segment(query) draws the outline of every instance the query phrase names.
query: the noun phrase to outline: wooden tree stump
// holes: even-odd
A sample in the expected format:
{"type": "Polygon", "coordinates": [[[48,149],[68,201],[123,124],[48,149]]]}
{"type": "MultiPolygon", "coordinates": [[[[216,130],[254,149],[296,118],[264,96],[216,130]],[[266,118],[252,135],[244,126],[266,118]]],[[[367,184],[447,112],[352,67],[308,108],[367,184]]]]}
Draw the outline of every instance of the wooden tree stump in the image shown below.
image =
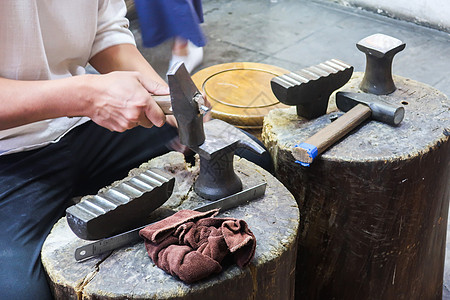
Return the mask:
{"type": "MultiPolygon", "coordinates": [[[[246,205],[232,209],[219,215],[232,217],[245,220],[257,239],[256,255],[248,267],[241,269],[234,265],[230,266],[217,275],[191,285],[186,284],[158,268],[147,255],[143,242],[114,251],[110,254],[93,258],[83,262],[76,262],[74,256],[75,248],[89,243],[76,237],[69,228],[64,217],[55,225],[45,242],[41,253],[43,264],[56,299],[227,299],[294,299],[294,276],[299,218],[298,208],[295,199],[279,181],[263,169],[245,160],[235,157],[235,169],[245,188],[267,181],[267,187],[265,196],[246,205]]],[[[150,161],[131,173],[152,167],[164,168],[176,176],[175,191],[163,207],[177,210],[193,208],[208,203],[193,192],[192,185],[199,171],[198,166],[186,165],[181,154],[173,152],[150,161]]]]}
{"type": "MultiPolygon", "coordinates": [[[[296,281],[296,299],[441,299],[445,252],[450,181],[450,119],[449,102],[445,95],[431,87],[405,78],[393,77],[398,90],[391,94],[391,101],[405,106],[405,118],[398,128],[374,121],[367,121],[316,159],[309,168],[293,162],[292,148],[330,123],[330,117],[336,109],[332,100],[329,106],[329,114],[310,121],[297,116],[295,108],[272,110],[264,122],[262,138],[274,158],[277,177],[291,191],[298,202],[301,216],[296,281]]],[[[362,73],[355,73],[352,79],[341,90],[357,92],[362,73]]]]}

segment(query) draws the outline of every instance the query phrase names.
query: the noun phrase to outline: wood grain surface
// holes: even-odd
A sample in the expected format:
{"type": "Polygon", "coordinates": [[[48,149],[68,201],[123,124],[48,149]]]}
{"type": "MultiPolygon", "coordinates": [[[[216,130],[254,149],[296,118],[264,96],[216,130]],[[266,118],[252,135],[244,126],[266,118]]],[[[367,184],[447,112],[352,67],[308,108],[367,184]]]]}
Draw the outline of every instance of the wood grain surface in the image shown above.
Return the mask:
{"type": "Polygon", "coordinates": [[[192,78],[200,91],[205,95],[212,105],[212,116],[244,129],[261,129],[264,117],[271,109],[283,107],[286,108],[287,106],[279,102],[272,92],[270,84],[270,80],[274,77],[291,72],[282,68],[266,64],[246,62],[235,62],[216,65],[201,70],[193,75],[192,78]]]}

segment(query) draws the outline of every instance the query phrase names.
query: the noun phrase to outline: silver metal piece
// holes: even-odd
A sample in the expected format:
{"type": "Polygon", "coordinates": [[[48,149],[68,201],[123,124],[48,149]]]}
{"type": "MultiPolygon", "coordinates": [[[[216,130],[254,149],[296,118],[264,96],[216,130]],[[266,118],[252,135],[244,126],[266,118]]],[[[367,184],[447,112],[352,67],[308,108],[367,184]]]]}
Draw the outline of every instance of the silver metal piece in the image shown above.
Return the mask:
{"type": "Polygon", "coordinates": [[[175,179],[170,173],[159,169],[150,169],[125,181],[101,191],[96,195],[90,195],[83,197],[81,201],[77,204],[69,207],[66,211],[67,222],[72,230],[78,237],[88,240],[96,240],[117,234],[146,223],[147,218],[150,213],[161,205],[169,198],[172,193],[175,179]]]}
{"type": "Polygon", "coordinates": [[[210,108],[205,105],[201,105],[199,108],[202,114],[204,115],[210,111],[212,109],[210,108]]]}
{"type": "MultiPolygon", "coordinates": [[[[98,255],[141,240],[138,232],[150,224],[146,225],[112,237],[100,240],[78,248],[75,251],[75,258],[77,261],[84,260],[93,256],[98,255]]],[[[194,211],[205,212],[214,209],[220,209],[220,211],[225,211],[231,208],[233,208],[258,198],[265,194],[266,186],[266,182],[260,184],[214,202],[195,208],[194,211]]]]}

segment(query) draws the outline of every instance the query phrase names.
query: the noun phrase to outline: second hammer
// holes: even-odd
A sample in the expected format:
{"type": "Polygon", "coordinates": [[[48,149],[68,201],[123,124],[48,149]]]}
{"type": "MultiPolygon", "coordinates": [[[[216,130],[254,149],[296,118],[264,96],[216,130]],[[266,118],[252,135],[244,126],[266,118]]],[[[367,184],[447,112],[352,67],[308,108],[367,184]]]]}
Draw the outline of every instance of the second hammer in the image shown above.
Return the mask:
{"type": "Polygon", "coordinates": [[[301,165],[308,166],[313,162],[314,158],[323,152],[329,147],[346,135],[349,132],[371,116],[373,119],[396,126],[403,120],[404,114],[404,108],[401,106],[394,106],[383,101],[380,96],[366,94],[345,92],[338,92],[336,95],[336,103],[338,108],[346,113],[330,124],[303,142],[297,145],[293,149],[293,156],[301,165]]]}

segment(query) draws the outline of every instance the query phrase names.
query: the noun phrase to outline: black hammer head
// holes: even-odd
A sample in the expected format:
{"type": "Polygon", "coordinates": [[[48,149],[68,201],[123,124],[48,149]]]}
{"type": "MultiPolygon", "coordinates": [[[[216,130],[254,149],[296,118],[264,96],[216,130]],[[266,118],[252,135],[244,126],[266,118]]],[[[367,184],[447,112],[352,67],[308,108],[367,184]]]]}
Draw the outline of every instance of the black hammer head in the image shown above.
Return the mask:
{"type": "Polygon", "coordinates": [[[205,105],[203,96],[198,90],[189,73],[186,69],[183,62],[179,62],[170,69],[167,74],[170,91],[172,108],[173,112],[178,124],[178,129],[180,141],[183,144],[191,148],[199,146],[205,141],[205,137],[203,125],[203,112],[205,105]]]}
{"type": "Polygon", "coordinates": [[[368,94],[361,93],[341,92],[336,92],[336,104],[339,109],[345,112],[349,111],[351,109],[358,104],[363,104],[367,106],[371,109],[371,117],[372,119],[396,126],[403,120],[404,116],[405,110],[403,106],[395,106],[383,100],[380,96],[368,94]]]}

